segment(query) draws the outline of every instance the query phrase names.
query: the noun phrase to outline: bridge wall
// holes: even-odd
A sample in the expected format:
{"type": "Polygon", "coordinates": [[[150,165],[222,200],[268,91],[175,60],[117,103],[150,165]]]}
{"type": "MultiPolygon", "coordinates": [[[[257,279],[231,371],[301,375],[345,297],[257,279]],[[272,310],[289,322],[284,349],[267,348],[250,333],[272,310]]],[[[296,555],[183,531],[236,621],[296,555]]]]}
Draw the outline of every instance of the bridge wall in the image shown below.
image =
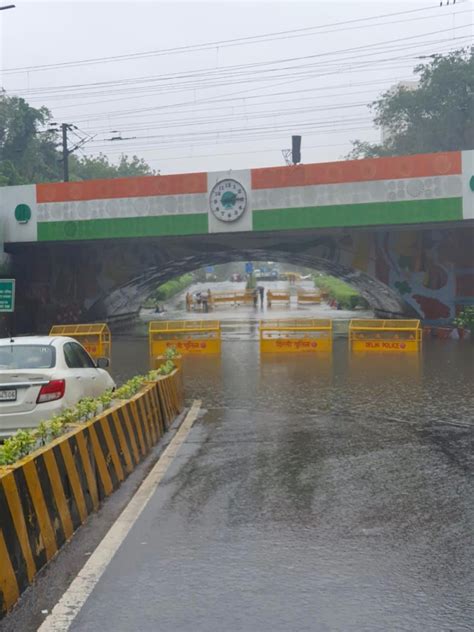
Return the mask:
{"type": "Polygon", "coordinates": [[[192,235],[200,234],[374,226],[387,227],[399,225],[462,221],[474,218],[474,195],[472,188],[474,152],[450,152],[412,156],[385,158],[213,173],[201,173],[64,183],[55,183],[0,189],[0,207],[4,222],[6,243],[33,241],[64,241],[192,235]],[[212,187],[226,179],[236,181],[245,193],[246,200],[239,216],[239,206],[231,207],[218,219],[213,211],[212,187]],[[18,207],[29,209],[29,219],[18,222],[18,207]]]}

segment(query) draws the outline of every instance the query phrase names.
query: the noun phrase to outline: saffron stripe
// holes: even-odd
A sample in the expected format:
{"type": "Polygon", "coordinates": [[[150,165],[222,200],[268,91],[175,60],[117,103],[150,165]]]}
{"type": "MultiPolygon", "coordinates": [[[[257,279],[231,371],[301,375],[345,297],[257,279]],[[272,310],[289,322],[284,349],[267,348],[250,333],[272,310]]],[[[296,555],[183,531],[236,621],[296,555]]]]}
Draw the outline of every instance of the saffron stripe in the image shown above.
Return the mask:
{"type": "Polygon", "coordinates": [[[80,182],[52,183],[36,184],[36,190],[37,202],[80,201],[85,200],[122,198],[165,195],[175,195],[207,192],[207,173],[196,173],[158,176],[147,176],[126,178],[91,180],[80,182]]]}
{"type": "Polygon", "coordinates": [[[251,169],[252,189],[278,188],[282,187],[366,181],[450,175],[462,173],[461,152],[446,152],[444,153],[422,154],[398,157],[390,157],[356,160],[267,168],[251,169]]]}

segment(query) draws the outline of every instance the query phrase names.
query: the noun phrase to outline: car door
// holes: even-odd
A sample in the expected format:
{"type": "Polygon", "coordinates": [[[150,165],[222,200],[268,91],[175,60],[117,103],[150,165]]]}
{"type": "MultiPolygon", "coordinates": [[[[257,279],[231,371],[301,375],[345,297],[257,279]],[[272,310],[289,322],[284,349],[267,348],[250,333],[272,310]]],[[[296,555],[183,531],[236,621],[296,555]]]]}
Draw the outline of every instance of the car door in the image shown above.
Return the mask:
{"type": "Polygon", "coordinates": [[[77,401],[84,397],[93,397],[95,392],[95,370],[94,363],[78,343],[70,341],[64,344],[63,350],[66,364],[68,368],[69,379],[71,383],[71,388],[70,392],[73,398],[77,401]]]}
{"type": "Polygon", "coordinates": [[[109,380],[107,372],[97,368],[95,363],[85,349],[77,343],[70,343],[74,345],[74,352],[79,356],[83,371],[86,378],[90,390],[87,396],[96,397],[102,394],[106,388],[110,387],[109,380]]]}

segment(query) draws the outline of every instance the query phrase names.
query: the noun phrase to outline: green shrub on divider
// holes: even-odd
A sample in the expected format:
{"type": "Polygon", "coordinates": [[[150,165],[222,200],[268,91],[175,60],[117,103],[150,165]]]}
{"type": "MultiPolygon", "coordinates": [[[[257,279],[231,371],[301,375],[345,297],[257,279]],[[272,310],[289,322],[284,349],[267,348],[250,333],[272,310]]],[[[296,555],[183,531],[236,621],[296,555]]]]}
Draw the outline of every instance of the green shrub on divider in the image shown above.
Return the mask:
{"type": "Polygon", "coordinates": [[[7,466],[13,464],[39,447],[43,446],[68,430],[73,424],[85,422],[107,409],[116,401],[130,399],[140,391],[147,382],[155,381],[160,377],[168,375],[176,368],[172,360],[177,354],[170,351],[170,356],[165,363],[156,370],[150,372],[146,375],[136,376],[114,391],[107,391],[97,398],[85,398],[79,401],[76,406],[64,410],[61,414],[40,422],[39,426],[32,430],[18,430],[16,434],[6,439],[0,447],[0,466],[7,466]]]}

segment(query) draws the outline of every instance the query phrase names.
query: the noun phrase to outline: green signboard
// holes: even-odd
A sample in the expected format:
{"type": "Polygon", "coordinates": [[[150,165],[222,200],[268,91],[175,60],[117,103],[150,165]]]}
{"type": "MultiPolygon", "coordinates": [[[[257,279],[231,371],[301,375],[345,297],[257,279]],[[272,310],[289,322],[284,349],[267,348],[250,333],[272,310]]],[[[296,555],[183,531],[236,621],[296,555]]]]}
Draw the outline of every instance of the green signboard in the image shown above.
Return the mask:
{"type": "Polygon", "coordinates": [[[14,312],[15,296],[15,279],[0,279],[0,312],[14,312]]]}

